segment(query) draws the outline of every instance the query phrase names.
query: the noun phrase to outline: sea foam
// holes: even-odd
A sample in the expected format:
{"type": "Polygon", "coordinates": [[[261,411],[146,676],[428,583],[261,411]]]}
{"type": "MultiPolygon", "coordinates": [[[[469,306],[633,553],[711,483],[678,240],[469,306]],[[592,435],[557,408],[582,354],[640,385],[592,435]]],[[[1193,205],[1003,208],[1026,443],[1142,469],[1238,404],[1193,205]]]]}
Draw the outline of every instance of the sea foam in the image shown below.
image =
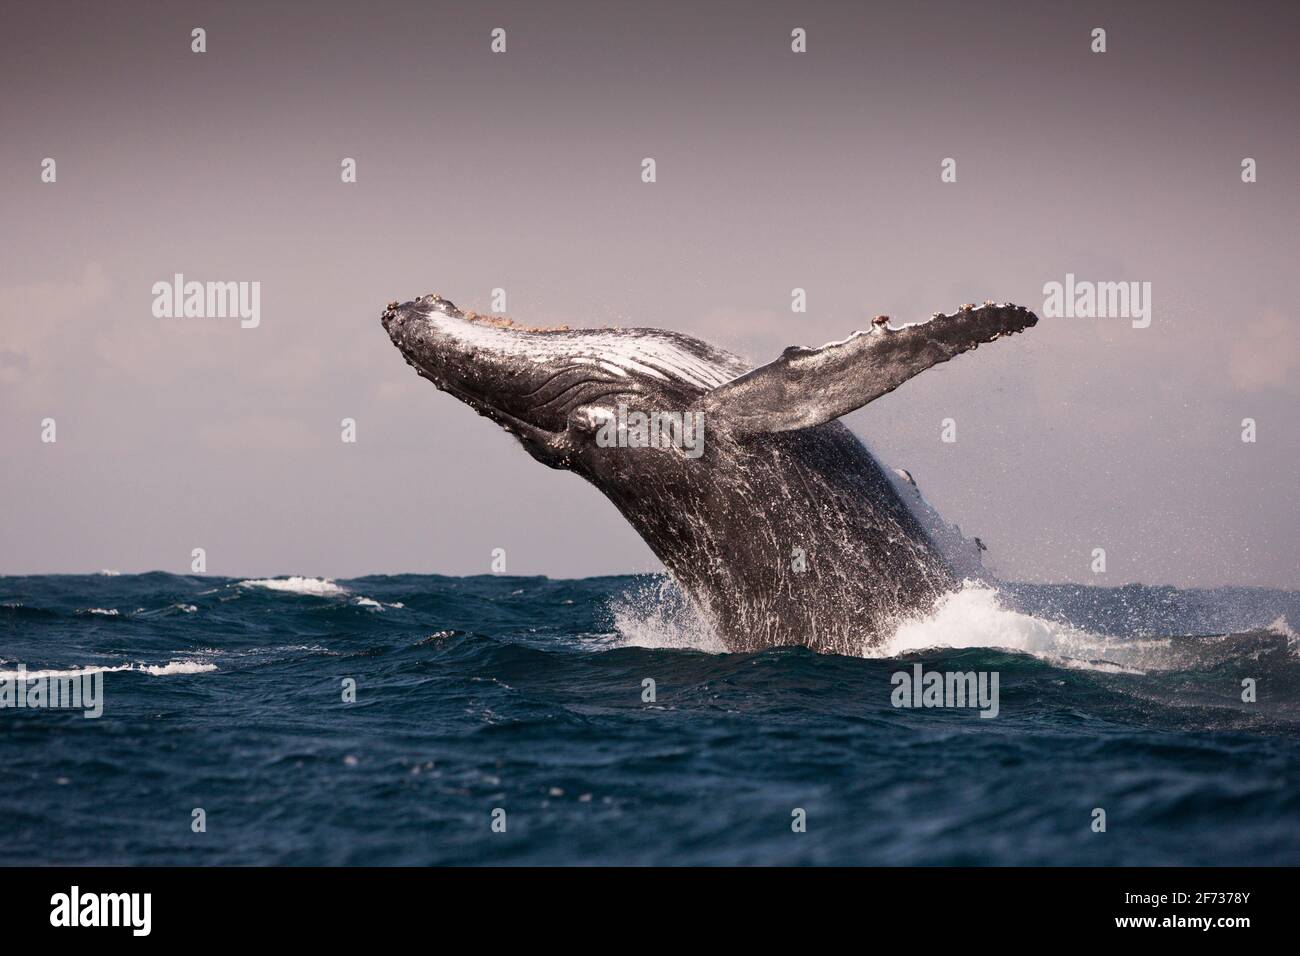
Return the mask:
{"type": "MultiPolygon", "coordinates": [[[[933,649],[991,648],[1027,654],[1061,666],[1108,672],[1144,673],[1150,670],[1167,670],[1187,664],[1188,655],[1169,637],[1137,638],[1097,634],[1064,622],[1017,611],[1007,606],[998,590],[981,581],[965,580],[959,589],[943,596],[929,612],[899,620],[890,636],[877,643],[863,644],[862,658],[892,658],[933,649]]],[[[609,603],[620,646],[689,649],[710,653],[726,653],[725,644],[693,608],[670,579],[660,578],[609,603]]]]}
{"type": "Polygon", "coordinates": [[[284,578],[249,579],[240,581],[238,586],[314,596],[338,596],[348,594],[347,589],[326,578],[291,576],[284,578]]]}
{"type": "Polygon", "coordinates": [[[97,673],[138,672],[154,676],[166,676],[204,673],[218,670],[215,664],[196,661],[172,661],[165,664],[157,665],[138,663],[130,663],[118,665],[92,666],[68,669],[27,670],[0,670],[0,680],[33,679],[55,679],[74,678],[92,675],[97,673]]]}

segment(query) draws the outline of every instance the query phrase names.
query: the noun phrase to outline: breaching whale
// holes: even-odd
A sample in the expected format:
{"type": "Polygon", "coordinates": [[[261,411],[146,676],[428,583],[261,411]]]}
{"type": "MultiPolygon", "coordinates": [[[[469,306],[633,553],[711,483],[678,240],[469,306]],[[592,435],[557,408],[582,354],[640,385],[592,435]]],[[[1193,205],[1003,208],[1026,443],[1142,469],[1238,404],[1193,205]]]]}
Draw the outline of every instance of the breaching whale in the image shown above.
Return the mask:
{"type": "Polygon", "coordinates": [[[771,363],[754,368],[729,352],[679,332],[646,328],[610,329],[531,328],[503,318],[463,312],[437,294],[387,306],[380,323],[418,374],[514,434],[532,456],[547,466],[575,471],[602,491],[640,534],[726,645],[736,651],[791,644],[854,655],[888,636],[901,619],[925,611],[958,580],[935,540],[864,445],[837,418],[895,389],[925,369],[983,344],[1035,325],[1038,317],[1023,307],[988,302],[896,328],[879,316],[868,329],[819,348],[790,347],[771,363]],[[702,452],[683,441],[658,441],[637,413],[659,424],[702,421],[702,452]],[[633,420],[645,441],[610,441],[611,422],[627,429],[633,420]]]}

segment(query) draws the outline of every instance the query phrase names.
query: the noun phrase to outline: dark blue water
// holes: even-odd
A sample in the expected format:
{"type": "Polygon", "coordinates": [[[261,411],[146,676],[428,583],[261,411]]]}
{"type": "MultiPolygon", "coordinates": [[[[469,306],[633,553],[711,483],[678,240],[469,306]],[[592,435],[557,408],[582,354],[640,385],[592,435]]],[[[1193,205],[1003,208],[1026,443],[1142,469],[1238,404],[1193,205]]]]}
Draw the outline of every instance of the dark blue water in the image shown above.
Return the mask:
{"type": "Polygon", "coordinates": [[[99,720],[64,710],[0,709],[0,862],[94,864],[430,864],[435,863],[1300,864],[1300,660],[1291,627],[1300,626],[1300,593],[1272,591],[1010,586],[960,594],[928,621],[901,633],[883,659],[819,656],[798,648],[723,655],[672,611],[671,595],[647,578],[366,577],[304,594],[224,578],[137,575],[0,577],[0,670],[108,668],[99,720]],[[998,672],[1001,712],[992,720],[971,709],[897,709],[891,703],[891,675],[919,661],[928,669],[998,672]],[[1241,701],[1243,677],[1257,680],[1258,702],[1241,701]],[[793,809],[806,810],[807,832],[791,831],[793,809]],[[357,681],[356,703],[342,702],[343,679],[357,681]],[[193,809],[206,811],[206,832],[191,831],[193,809]],[[1106,811],[1106,833],[1089,828],[1097,807],[1106,811]],[[505,833],[490,828],[494,808],[505,810],[505,833]],[[646,678],[656,681],[656,702],[641,699],[646,678]]]}

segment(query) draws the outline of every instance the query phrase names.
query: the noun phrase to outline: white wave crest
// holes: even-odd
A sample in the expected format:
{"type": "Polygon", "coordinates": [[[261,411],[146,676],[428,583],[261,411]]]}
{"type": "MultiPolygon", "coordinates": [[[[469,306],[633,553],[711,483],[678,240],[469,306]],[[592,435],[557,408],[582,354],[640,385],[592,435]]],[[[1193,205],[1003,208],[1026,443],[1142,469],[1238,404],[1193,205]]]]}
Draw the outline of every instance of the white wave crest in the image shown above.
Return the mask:
{"type": "Polygon", "coordinates": [[[1284,615],[1280,615],[1267,626],[1266,630],[1270,633],[1286,638],[1288,651],[1293,656],[1300,657],[1300,635],[1289,624],[1284,615]]]}
{"type": "Polygon", "coordinates": [[[1097,636],[1063,623],[1051,621],[1003,608],[997,590],[967,579],[959,590],[943,596],[932,611],[925,615],[904,620],[893,634],[866,656],[895,656],[935,647],[958,648],[985,647],[1010,649],[1038,655],[1056,654],[1074,647],[1085,647],[1098,640],[1097,636]]]}
{"type": "Polygon", "coordinates": [[[1291,642],[1295,642],[1300,636],[1293,630],[1284,616],[1280,615],[1266,627],[1267,631],[1278,636],[1285,637],[1291,642]]]}
{"type": "Polygon", "coordinates": [[[26,670],[0,670],[0,680],[33,679],[56,679],[81,677],[101,673],[110,673],[134,671],[155,676],[165,676],[204,673],[218,670],[215,664],[191,660],[189,661],[172,661],[166,664],[156,665],[134,663],[66,669],[26,670]]]}
{"type": "Polygon", "coordinates": [[[271,578],[242,580],[237,585],[241,587],[260,588],[268,590],[323,597],[346,595],[347,589],[326,578],[290,576],[285,578],[271,578]]]}
{"type": "Polygon", "coordinates": [[[163,665],[134,665],[132,668],[154,676],[162,676],[206,673],[218,670],[216,664],[196,661],[173,661],[163,665]]]}
{"type": "MultiPolygon", "coordinates": [[[[1190,651],[1183,651],[1170,637],[1124,638],[1094,633],[1070,624],[1012,610],[1004,605],[997,590],[985,583],[967,579],[958,590],[945,595],[930,612],[899,621],[893,633],[880,643],[864,648],[862,657],[887,658],[933,649],[996,648],[1031,655],[1060,666],[1106,672],[1142,673],[1188,665],[1190,651]]],[[[714,653],[726,653],[726,645],[696,612],[669,578],[656,578],[644,586],[610,602],[618,645],[658,649],[688,649],[714,653]]]]}
{"type": "Polygon", "coordinates": [[[960,589],[943,596],[930,613],[902,621],[892,636],[865,654],[870,657],[891,657],[934,648],[997,648],[1028,654],[1063,666],[1112,672],[1142,673],[1146,671],[1173,668],[1185,662],[1185,655],[1178,653],[1171,638],[1123,638],[1096,634],[1069,624],[1012,610],[1004,606],[997,590],[981,582],[966,580],[960,589]]]}

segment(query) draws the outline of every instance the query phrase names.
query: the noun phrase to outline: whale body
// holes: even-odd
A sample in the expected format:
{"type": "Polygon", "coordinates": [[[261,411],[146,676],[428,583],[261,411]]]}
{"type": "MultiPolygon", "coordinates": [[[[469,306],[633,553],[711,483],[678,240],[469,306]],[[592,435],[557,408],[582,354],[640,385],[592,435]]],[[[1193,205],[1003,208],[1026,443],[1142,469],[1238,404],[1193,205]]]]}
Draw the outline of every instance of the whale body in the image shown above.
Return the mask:
{"type": "Polygon", "coordinates": [[[799,644],[824,652],[859,654],[890,635],[900,621],[930,609],[964,574],[945,555],[933,521],[920,517],[902,496],[916,485],[888,476],[860,440],[836,419],[894,389],[931,365],[1036,324],[1037,316],[1020,306],[987,302],[896,329],[880,316],[869,328],[817,349],[791,347],[774,361],[756,368],[707,342],[676,332],[650,328],[604,329],[534,328],[461,310],[437,294],[387,306],[380,321],[407,361],[423,377],[514,434],[533,457],[551,467],[572,470],[602,491],[643,538],[727,648],[738,651],[799,644]]]}

